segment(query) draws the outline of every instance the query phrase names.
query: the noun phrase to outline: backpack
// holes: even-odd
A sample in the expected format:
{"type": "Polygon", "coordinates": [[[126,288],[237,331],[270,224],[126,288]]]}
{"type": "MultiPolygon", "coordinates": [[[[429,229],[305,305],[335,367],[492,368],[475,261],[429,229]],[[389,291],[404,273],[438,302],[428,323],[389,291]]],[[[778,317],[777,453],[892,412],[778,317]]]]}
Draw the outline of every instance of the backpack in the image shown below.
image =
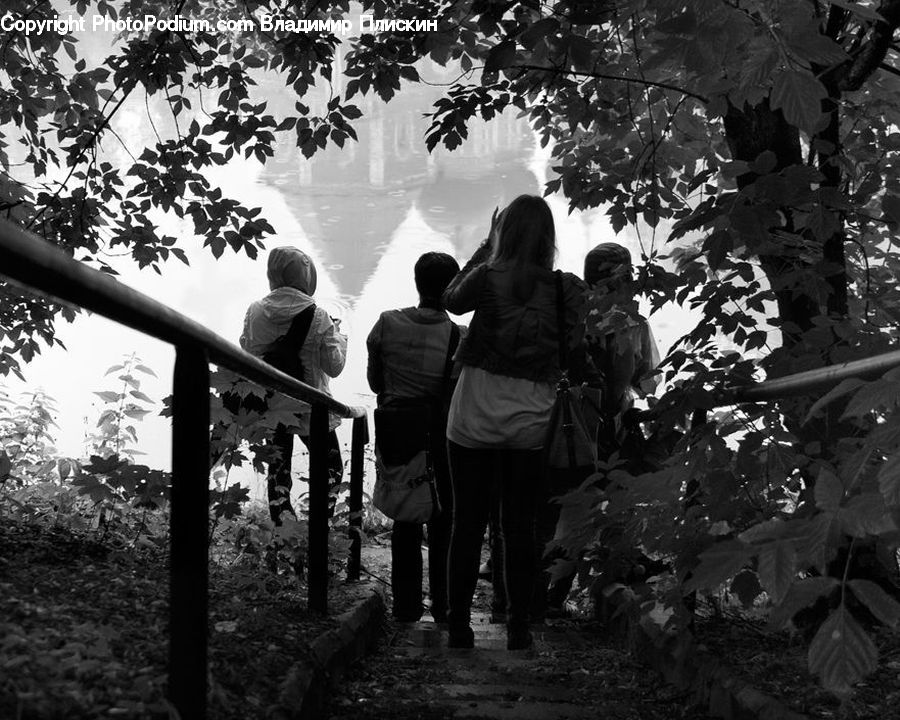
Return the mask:
{"type": "Polygon", "coordinates": [[[312,304],[294,317],[287,333],[277,338],[272,347],[261,356],[266,363],[304,383],[304,368],[300,356],[300,350],[308,334],[316,307],[312,304]]]}

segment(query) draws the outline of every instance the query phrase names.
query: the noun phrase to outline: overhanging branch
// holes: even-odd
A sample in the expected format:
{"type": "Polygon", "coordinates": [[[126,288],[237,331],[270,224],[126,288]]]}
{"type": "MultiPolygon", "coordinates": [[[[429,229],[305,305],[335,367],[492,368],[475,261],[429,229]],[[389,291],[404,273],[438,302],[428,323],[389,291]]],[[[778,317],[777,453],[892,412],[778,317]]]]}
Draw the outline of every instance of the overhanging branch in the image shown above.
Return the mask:
{"type": "Polygon", "coordinates": [[[502,69],[511,70],[517,69],[552,73],[577,77],[601,79],[631,83],[675,91],[685,96],[694,98],[707,105],[710,100],[701,95],[669,83],[654,81],[643,78],[627,77],[595,72],[585,72],[549,66],[531,65],[513,65],[502,69]]]}
{"type": "Polygon", "coordinates": [[[883,0],[879,12],[883,19],[876,21],[872,27],[869,39],[862,47],[853,60],[839,84],[839,89],[843,91],[851,91],[858,90],[877,68],[881,65],[892,42],[894,33],[900,24],[900,0],[883,0]]]}

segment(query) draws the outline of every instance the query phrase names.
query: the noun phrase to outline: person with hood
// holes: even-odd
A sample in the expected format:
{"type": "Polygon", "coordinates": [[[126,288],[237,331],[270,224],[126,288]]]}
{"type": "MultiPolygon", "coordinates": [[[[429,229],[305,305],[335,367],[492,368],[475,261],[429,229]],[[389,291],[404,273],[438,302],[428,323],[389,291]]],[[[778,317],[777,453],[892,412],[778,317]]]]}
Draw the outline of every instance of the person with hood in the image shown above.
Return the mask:
{"type": "MultiPolygon", "coordinates": [[[[452,512],[452,495],[446,449],[446,409],[452,389],[453,357],[463,328],[458,328],[445,311],[441,298],[446,287],[460,269],[457,261],[446,253],[428,252],[419,257],[414,267],[414,278],[419,297],[418,306],[382,312],[367,338],[368,360],[367,377],[370,388],[377,393],[379,412],[397,410],[395,426],[376,424],[376,445],[383,461],[388,440],[382,434],[389,431],[410,455],[420,449],[415,447],[416,425],[423,415],[419,410],[424,403],[430,424],[423,444],[431,457],[440,509],[427,520],[430,611],[435,622],[445,622],[447,611],[446,576],[452,512]]],[[[419,621],[424,611],[422,600],[423,561],[422,556],[423,523],[394,520],[391,536],[393,615],[399,622],[419,621]]]]}
{"type": "MultiPolygon", "coordinates": [[[[264,297],[252,303],[246,313],[240,344],[243,349],[260,358],[273,349],[278,341],[287,333],[297,315],[305,311],[311,312],[309,328],[300,348],[299,355],[303,370],[301,381],[329,395],[329,378],[337,377],[343,369],[346,357],[347,337],[339,331],[339,321],[332,319],[326,310],[315,305],[313,298],[317,282],[316,268],[310,257],[296,247],[282,246],[273,249],[269,254],[267,272],[271,292],[264,297]]],[[[279,525],[281,513],[287,511],[295,514],[290,501],[293,436],[296,431],[305,445],[309,447],[311,407],[277,394],[268,398],[268,409],[297,408],[296,429],[278,424],[273,439],[278,458],[269,464],[267,479],[270,513],[274,522],[279,525]]],[[[343,475],[343,462],[335,429],[340,423],[340,417],[329,415],[329,453],[328,462],[332,488],[339,483],[343,475]]]]}
{"type": "MultiPolygon", "coordinates": [[[[592,317],[600,318],[586,330],[587,349],[592,363],[599,375],[599,382],[591,383],[599,387],[601,400],[597,420],[598,425],[599,457],[603,460],[615,451],[624,451],[623,442],[629,434],[638,435],[629,424],[628,415],[636,397],[652,394],[659,381],[653,372],[661,360],[648,320],[638,312],[631,254],[627,248],[614,242],[597,244],[586,256],[584,264],[584,280],[591,289],[590,298],[592,317]]],[[[630,460],[639,462],[639,452],[632,452],[630,460]]]]}

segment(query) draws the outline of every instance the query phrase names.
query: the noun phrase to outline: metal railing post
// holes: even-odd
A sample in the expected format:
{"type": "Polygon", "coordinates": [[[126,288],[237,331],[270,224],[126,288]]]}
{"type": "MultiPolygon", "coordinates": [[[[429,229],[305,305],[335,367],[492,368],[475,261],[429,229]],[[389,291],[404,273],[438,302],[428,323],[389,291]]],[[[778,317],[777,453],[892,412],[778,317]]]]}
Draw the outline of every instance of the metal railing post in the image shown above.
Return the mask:
{"type": "Polygon", "coordinates": [[[350,517],[348,533],[351,541],[350,555],[348,560],[347,575],[347,580],[353,582],[358,581],[360,577],[361,555],[364,459],[364,448],[368,441],[368,424],[367,417],[354,418],[352,427],[350,487],[348,500],[350,517]]]}
{"type": "Polygon", "coordinates": [[[329,487],[328,456],[328,441],[329,427],[327,406],[320,403],[313,403],[310,424],[309,520],[309,560],[308,583],[308,607],[311,611],[327,613],[328,574],[328,493],[329,487]]]}
{"type": "Polygon", "coordinates": [[[206,707],[208,557],[207,539],[209,504],[209,368],[207,354],[201,346],[177,346],[173,385],[173,440],[170,532],[170,580],[169,697],[181,718],[204,718],[206,707]]]}

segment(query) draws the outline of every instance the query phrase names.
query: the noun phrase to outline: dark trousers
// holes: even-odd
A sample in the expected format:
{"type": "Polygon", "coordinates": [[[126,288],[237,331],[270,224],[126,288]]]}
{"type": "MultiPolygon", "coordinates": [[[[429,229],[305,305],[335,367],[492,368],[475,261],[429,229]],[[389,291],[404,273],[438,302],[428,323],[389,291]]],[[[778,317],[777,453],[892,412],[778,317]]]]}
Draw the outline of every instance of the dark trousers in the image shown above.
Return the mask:
{"type": "MultiPolygon", "coordinates": [[[[268,466],[267,485],[270,515],[275,525],[281,525],[280,514],[287,511],[297,516],[290,500],[290,492],[292,487],[291,466],[294,434],[284,424],[279,424],[274,432],[272,441],[278,451],[276,459],[268,466]]],[[[341,482],[343,475],[343,462],[336,433],[333,429],[328,436],[328,453],[329,485],[332,489],[341,482]]],[[[336,498],[332,495],[329,499],[329,515],[333,514],[336,498]]],[[[301,440],[309,450],[309,436],[300,436],[301,440]]]]}
{"type": "MultiPolygon", "coordinates": [[[[446,619],[447,607],[447,557],[450,539],[453,499],[445,446],[442,440],[432,449],[432,462],[434,466],[436,487],[441,509],[427,524],[429,577],[429,593],[431,600],[431,613],[436,621],[441,622],[446,619]]],[[[423,563],[421,547],[423,538],[423,525],[419,523],[410,523],[394,521],[391,539],[392,567],[391,578],[393,601],[392,613],[396,618],[404,620],[418,620],[423,613],[422,593],[423,563]]]]}
{"type": "Polygon", "coordinates": [[[557,548],[547,553],[547,546],[555,536],[562,508],[554,499],[579,487],[593,471],[593,468],[579,468],[571,470],[557,470],[549,472],[546,495],[542,502],[542,508],[538,523],[538,543],[542,557],[535,596],[532,607],[536,618],[545,615],[548,607],[562,609],[575,578],[576,569],[574,565],[554,582],[551,579],[550,569],[557,559],[571,560],[562,549],[557,548]]]}
{"type": "MultiPolygon", "coordinates": [[[[576,575],[574,568],[555,582],[551,582],[550,569],[558,558],[566,559],[564,554],[559,548],[547,554],[547,545],[554,538],[562,507],[552,500],[579,486],[590,473],[590,469],[572,471],[551,471],[544,480],[538,500],[535,525],[535,551],[536,560],[534,589],[529,604],[529,616],[532,621],[540,621],[545,617],[548,605],[560,609],[565,602],[576,575]]],[[[492,570],[493,596],[491,607],[493,611],[505,611],[507,602],[502,578],[503,556],[502,544],[492,542],[492,570]]],[[[491,535],[498,533],[496,513],[491,515],[491,535]]]]}
{"type": "Polygon", "coordinates": [[[483,536],[494,504],[498,513],[500,541],[503,551],[503,577],[507,600],[507,618],[510,625],[526,626],[528,622],[529,605],[533,590],[537,564],[536,551],[536,521],[538,505],[543,492],[542,452],[538,450],[492,449],[469,449],[449,441],[448,445],[454,508],[448,564],[448,620],[451,626],[469,625],[471,617],[471,606],[477,581],[483,536]]]}

